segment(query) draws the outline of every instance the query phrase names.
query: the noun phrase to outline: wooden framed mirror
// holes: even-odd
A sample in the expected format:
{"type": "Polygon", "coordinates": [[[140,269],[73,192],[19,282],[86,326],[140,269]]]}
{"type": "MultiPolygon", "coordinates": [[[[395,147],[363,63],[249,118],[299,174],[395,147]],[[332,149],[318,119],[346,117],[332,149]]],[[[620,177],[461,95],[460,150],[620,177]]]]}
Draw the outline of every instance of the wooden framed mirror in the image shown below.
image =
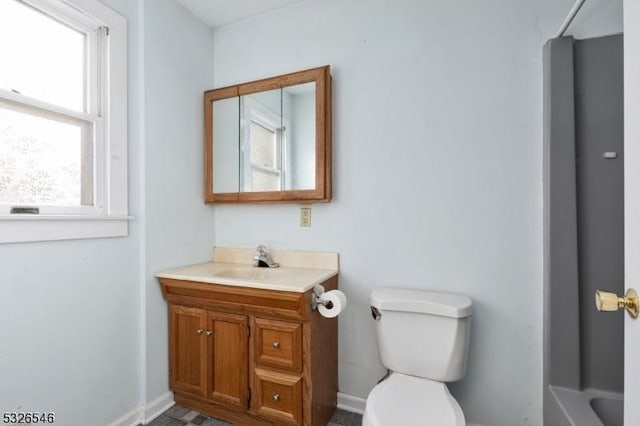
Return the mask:
{"type": "Polygon", "coordinates": [[[210,90],[204,93],[205,131],[205,203],[248,203],[329,202],[331,198],[331,87],[330,66],[326,66],[227,87],[210,90]]]}

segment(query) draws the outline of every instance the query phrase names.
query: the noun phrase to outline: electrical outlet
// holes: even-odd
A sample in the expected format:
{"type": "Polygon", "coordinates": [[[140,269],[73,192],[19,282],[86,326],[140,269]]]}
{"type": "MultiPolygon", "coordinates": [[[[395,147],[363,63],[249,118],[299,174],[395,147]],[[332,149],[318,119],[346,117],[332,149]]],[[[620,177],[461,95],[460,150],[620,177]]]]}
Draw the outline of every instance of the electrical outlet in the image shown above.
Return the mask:
{"type": "Polygon", "coordinates": [[[300,226],[303,227],[310,227],[311,225],[311,207],[301,207],[300,212],[300,226]]]}

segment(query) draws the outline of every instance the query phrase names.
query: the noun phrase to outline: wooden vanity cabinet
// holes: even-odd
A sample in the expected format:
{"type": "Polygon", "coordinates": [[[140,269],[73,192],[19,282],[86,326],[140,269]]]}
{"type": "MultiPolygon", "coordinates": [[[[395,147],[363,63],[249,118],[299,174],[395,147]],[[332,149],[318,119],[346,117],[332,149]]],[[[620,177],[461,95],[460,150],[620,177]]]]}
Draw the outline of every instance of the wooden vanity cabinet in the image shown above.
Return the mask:
{"type": "MultiPolygon", "coordinates": [[[[305,293],[277,291],[160,278],[163,293],[169,304],[169,338],[170,384],[178,404],[239,425],[326,425],[335,409],[337,394],[337,319],[324,318],[311,308],[311,290],[305,293]]],[[[337,276],[322,283],[326,290],[337,288],[337,276]]]]}
{"type": "Polygon", "coordinates": [[[248,322],[246,316],[217,312],[177,305],[170,305],[170,357],[171,387],[176,390],[192,393],[238,407],[244,407],[248,400],[247,372],[248,362],[247,342],[248,338],[248,322]]]}

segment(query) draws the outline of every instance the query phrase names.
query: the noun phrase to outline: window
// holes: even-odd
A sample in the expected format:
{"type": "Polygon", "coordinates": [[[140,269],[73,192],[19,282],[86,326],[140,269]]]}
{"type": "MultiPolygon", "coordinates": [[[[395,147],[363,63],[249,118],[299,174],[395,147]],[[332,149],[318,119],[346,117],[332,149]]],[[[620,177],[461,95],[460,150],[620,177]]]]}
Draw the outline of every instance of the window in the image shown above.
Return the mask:
{"type": "Polygon", "coordinates": [[[243,140],[242,149],[243,155],[242,170],[243,168],[241,185],[244,191],[278,191],[283,188],[286,171],[287,138],[286,136],[287,120],[281,116],[250,97],[243,97],[243,119],[248,125],[242,126],[243,140]]]}
{"type": "Polygon", "coordinates": [[[10,242],[128,235],[127,197],[126,20],[97,0],[1,0],[0,5],[0,152],[0,242],[10,242]]]}

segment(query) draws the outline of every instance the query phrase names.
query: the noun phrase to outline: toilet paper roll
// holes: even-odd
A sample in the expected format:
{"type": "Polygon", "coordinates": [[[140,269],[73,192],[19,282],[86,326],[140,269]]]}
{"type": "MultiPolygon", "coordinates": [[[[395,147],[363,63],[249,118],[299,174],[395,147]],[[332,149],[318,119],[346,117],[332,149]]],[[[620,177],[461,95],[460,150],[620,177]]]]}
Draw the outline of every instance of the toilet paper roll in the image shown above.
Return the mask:
{"type": "Polygon", "coordinates": [[[327,318],[333,318],[337,316],[346,308],[347,304],[347,300],[346,296],[342,291],[338,290],[332,290],[323,293],[318,297],[322,301],[331,302],[326,305],[318,304],[318,310],[321,315],[327,318]]]}

